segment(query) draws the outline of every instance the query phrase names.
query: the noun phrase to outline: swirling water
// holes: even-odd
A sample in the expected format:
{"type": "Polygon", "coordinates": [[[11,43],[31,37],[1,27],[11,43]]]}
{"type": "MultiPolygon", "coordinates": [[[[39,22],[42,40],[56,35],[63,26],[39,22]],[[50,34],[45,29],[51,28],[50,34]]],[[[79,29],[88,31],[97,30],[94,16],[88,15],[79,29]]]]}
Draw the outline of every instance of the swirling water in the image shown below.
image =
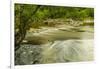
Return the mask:
{"type": "MultiPolygon", "coordinates": [[[[70,62],[87,61],[92,61],[93,59],[93,30],[91,30],[91,27],[86,27],[86,30],[83,30],[81,26],[81,30],[82,29],[81,31],[78,27],[78,29],[70,29],[70,30],[63,27],[63,28],[56,29],[58,28],[49,29],[45,31],[43,31],[39,33],[32,33],[28,35],[27,34],[27,38],[29,36],[38,36],[36,37],[40,36],[44,38],[45,36],[47,39],[49,41],[44,44],[38,45],[25,44],[21,46],[21,48],[15,53],[19,54],[15,61],[16,65],[34,64],[38,64],[55,63],[61,63],[70,62]]],[[[46,41],[44,40],[43,40],[44,42],[46,41]]],[[[37,41],[38,43],[38,40],[37,41]]]]}

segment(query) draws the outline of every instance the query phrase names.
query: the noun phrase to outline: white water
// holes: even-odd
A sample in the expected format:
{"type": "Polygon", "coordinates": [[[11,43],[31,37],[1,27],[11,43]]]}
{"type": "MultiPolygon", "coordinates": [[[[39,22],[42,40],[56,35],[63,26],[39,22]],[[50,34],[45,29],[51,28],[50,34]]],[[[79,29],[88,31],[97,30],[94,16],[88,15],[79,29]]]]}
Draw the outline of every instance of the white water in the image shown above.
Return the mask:
{"type": "Polygon", "coordinates": [[[52,45],[50,44],[46,44],[44,48],[43,49],[41,63],[50,63],[63,62],[67,62],[82,61],[88,61],[93,60],[93,40],[65,40],[63,41],[55,41],[52,45]]]}
{"type": "Polygon", "coordinates": [[[53,41],[47,43],[39,46],[42,47],[42,51],[40,52],[41,56],[41,59],[39,59],[39,63],[56,63],[61,62],[59,63],[65,62],[69,62],[84,61],[92,61],[93,59],[93,28],[89,27],[88,26],[83,28],[84,27],[81,27],[77,30],[81,30],[80,29],[84,32],[78,32],[75,30],[73,30],[69,29],[73,27],[69,27],[69,28],[65,26],[64,27],[54,28],[44,28],[46,29],[40,32],[33,33],[31,34],[32,36],[36,35],[34,36],[48,37],[48,40],[53,39],[53,41]]]}

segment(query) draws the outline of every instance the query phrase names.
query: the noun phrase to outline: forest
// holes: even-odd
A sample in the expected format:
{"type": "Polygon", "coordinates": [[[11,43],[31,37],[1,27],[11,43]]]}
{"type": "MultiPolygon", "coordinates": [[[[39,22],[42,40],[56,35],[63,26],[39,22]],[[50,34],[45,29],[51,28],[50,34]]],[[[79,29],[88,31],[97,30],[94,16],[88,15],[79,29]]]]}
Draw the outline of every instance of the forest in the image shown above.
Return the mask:
{"type": "MultiPolygon", "coordinates": [[[[92,39],[87,43],[89,43],[89,47],[92,46],[92,42],[94,29],[94,8],[78,7],[59,6],[43,5],[24,4],[18,4],[17,2],[14,6],[14,10],[15,14],[14,16],[15,22],[14,21],[15,29],[14,27],[15,37],[15,64],[18,65],[31,64],[48,63],[65,62],[69,62],[72,60],[66,59],[70,57],[65,56],[63,56],[63,60],[59,61],[57,60],[61,58],[48,58],[52,56],[57,57],[59,57],[54,55],[60,55],[57,53],[65,52],[65,48],[64,50],[61,48],[61,52],[56,52],[54,51],[59,51],[54,49],[57,47],[57,49],[61,47],[61,46],[66,48],[67,51],[71,49],[69,49],[64,46],[69,45],[68,44],[68,40],[70,40],[69,42],[74,42],[75,44],[78,40],[80,43],[79,39],[86,43],[83,39],[87,39],[85,40],[92,39]],[[48,51],[44,51],[44,49],[51,49],[51,47],[55,47],[52,50],[48,51]],[[26,52],[27,53],[27,57],[24,57],[26,56],[22,54],[26,52]],[[31,55],[29,51],[32,49],[32,53],[31,55]],[[58,44],[60,43],[65,43],[62,45],[58,44]],[[29,58],[28,56],[30,55],[30,60],[27,59],[29,58]],[[46,48],[45,44],[46,45],[49,44],[46,48]],[[30,47],[29,49],[26,47],[30,47]],[[42,58],[41,59],[41,60],[38,59],[42,58]],[[71,41],[74,40],[76,41],[71,41]],[[42,55],[41,53],[42,51],[42,55]],[[40,46],[37,46],[38,45],[40,46]],[[32,48],[33,47],[35,48],[32,48]],[[53,54],[54,53],[56,54],[53,54]]],[[[82,58],[82,59],[73,55],[71,57],[74,57],[72,58],[73,60],[71,61],[82,61],[92,60],[93,58],[93,54],[91,58],[90,57],[85,59],[82,58]],[[74,59],[75,57],[75,60],[74,59]]],[[[80,46],[78,45],[75,46],[79,46],[79,49],[81,49],[80,46]]],[[[75,52],[77,50],[76,48],[75,52]]],[[[71,52],[70,54],[72,54],[71,52]]],[[[91,56],[90,54],[89,56],[91,56]]]]}

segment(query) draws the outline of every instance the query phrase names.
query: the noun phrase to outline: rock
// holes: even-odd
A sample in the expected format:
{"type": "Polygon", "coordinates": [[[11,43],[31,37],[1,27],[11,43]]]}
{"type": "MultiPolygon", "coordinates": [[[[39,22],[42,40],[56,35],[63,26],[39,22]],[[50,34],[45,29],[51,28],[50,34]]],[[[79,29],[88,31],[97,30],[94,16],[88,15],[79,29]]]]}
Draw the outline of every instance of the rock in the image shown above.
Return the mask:
{"type": "Polygon", "coordinates": [[[39,63],[41,56],[41,54],[40,54],[42,50],[41,47],[41,46],[34,45],[28,44],[23,44],[25,45],[21,45],[21,46],[15,53],[15,65],[24,65],[35,64],[39,63]]]}

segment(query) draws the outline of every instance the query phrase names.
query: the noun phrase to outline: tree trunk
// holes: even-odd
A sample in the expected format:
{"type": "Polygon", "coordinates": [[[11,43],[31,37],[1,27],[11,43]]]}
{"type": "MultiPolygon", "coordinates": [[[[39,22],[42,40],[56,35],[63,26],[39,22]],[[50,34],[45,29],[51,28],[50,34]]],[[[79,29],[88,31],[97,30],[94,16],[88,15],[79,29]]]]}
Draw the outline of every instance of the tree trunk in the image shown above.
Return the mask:
{"type": "Polygon", "coordinates": [[[22,5],[21,4],[20,9],[23,11],[20,11],[20,24],[18,28],[20,30],[17,32],[15,32],[15,51],[19,49],[20,48],[20,44],[21,44],[25,37],[27,32],[27,28],[29,28],[29,24],[32,23],[30,21],[34,15],[38,10],[38,9],[42,6],[38,5],[31,15],[27,20],[23,21],[22,18],[24,18],[22,15],[24,10],[24,6],[22,5]]]}

